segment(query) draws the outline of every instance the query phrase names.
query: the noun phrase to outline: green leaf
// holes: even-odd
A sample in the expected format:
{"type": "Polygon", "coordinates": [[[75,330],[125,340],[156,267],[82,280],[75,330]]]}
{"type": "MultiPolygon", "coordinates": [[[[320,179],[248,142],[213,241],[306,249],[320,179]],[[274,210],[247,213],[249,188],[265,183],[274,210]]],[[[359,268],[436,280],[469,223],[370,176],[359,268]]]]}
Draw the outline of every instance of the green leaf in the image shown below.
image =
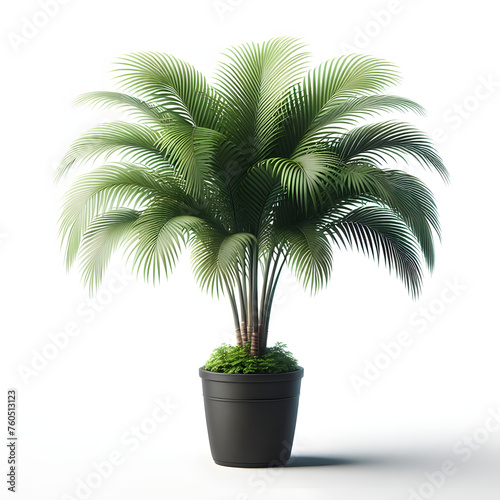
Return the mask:
{"type": "Polygon", "coordinates": [[[195,277],[201,288],[212,294],[219,294],[227,284],[234,286],[239,276],[240,267],[245,258],[245,253],[256,240],[254,236],[248,233],[241,233],[227,234],[209,226],[205,226],[194,233],[191,245],[193,269],[195,277]]]}
{"type": "Polygon", "coordinates": [[[166,155],[178,173],[180,179],[185,183],[187,192],[196,196],[202,195],[205,182],[210,179],[210,171],[214,169],[214,160],[219,144],[224,140],[224,136],[214,130],[196,127],[185,124],[173,124],[162,132],[157,145],[166,155]]]}
{"type": "Polygon", "coordinates": [[[170,200],[166,199],[160,199],[152,204],[141,213],[133,227],[135,238],[130,242],[129,249],[133,262],[133,267],[139,273],[142,269],[142,275],[145,281],[151,280],[153,284],[158,283],[163,275],[167,277],[173,270],[178,261],[179,254],[188,242],[193,232],[203,226],[205,222],[202,218],[184,214],[182,209],[170,200]]]}
{"type": "Polygon", "coordinates": [[[305,288],[309,288],[311,292],[315,293],[321,288],[326,285],[331,273],[333,257],[332,252],[331,245],[325,233],[319,230],[315,225],[304,223],[295,227],[279,230],[279,239],[285,242],[288,258],[288,263],[292,271],[301,282],[305,288]]]}
{"type": "Polygon", "coordinates": [[[343,162],[371,162],[378,165],[390,158],[397,161],[401,160],[406,163],[408,158],[412,158],[428,169],[437,171],[446,182],[450,178],[447,171],[429,138],[423,133],[410,124],[392,121],[364,125],[353,129],[331,143],[331,149],[343,162]]]}
{"type": "Polygon", "coordinates": [[[132,96],[123,93],[99,91],[87,93],[80,96],[75,101],[75,105],[87,105],[98,108],[105,109],[114,108],[127,110],[132,118],[137,118],[145,124],[154,127],[161,127],[178,118],[160,105],[152,105],[147,102],[132,96]]]}
{"type": "Polygon", "coordinates": [[[66,262],[68,267],[72,265],[80,247],[82,236],[94,218],[110,209],[127,208],[137,209],[142,208],[151,200],[159,196],[174,195],[182,191],[171,177],[164,174],[161,178],[149,169],[129,163],[103,165],[91,172],[81,176],[72,186],[66,194],[59,223],[59,231],[63,241],[66,242],[66,262]]]}
{"type": "Polygon", "coordinates": [[[305,78],[290,92],[286,106],[285,116],[283,120],[283,132],[280,147],[284,150],[286,155],[291,155],[302,141],[307,140],[307,134],[315,129],[315,125],[329,112],[333,109],[340,99],[357,98],[378,93],[399,81],[399,75],[395,66],[383,60],[363,55],[350,54],[342,56],[328,61],[309,71],[305,78]]]}
{"type": "Polygon", "coordinates": [[[62,160],[56,172],[56,179],[63,177],[70,169],[78,164],[95,160],[100,157],[106,160],[114,153],[122,152],[122,160],[128,160],[134,162],[143,162],[153,166],[165,164],[164,155],[155,147],[159,136],[155,130],[143,125],[124,122],[114,122],[99,125],[87,132],[73,143],[62,160]]]}
{"type": "Polygon", "coordinates": [[[283,108],[288,96],[289,90],[296,84],[304,70],[309,55],[302,50],[305,45],[300,41],[292,38],[280,37],[261,44],[245,44],[229,49],[225,61],[221,62],[216,74],[217,90],[223,97],[226,104],[226,111],[231,121],[230,137],[234,144],[246,148],[250,163],[255,163],[265,158],[272,150],[280,133],[283,108]]]}
{"type": "Polygon", "coordinates": [[[423,276],[420,262],[419,245],[409,227],[396,216],[391,210],[377,207],[361,207],[352,211],[328,229],[331,236],[338,246],[347,245],[361,251],[378,262],[382,259],[389,271],[394,271],[401,279],[411,294],[416,297],[420,292],[423,276]]]}
{"type": "Polygon", "coordinates": [[[140,215],[139,211],[128,209],[118,209],[101,214],[92,221],[87,228],[83,236],[81,245],[79,249],[80,266],[84,282],[88,286],[91,291],[95,291],[102,281],[103,276],[113,252],[129,239],[133,232],[134,224],[140,215]]]}
{"type": "Polygon", "coordinates": [[[117,78],[123,88],[137,95],[153,104],[164,107],[192,126],[208,127],[209,128],[216,127],[220,119],[220,99],[207,83],[205,77],[191,65],[170,55],[156,52],[141,52],[122,57],[116,69],[117,78]]]}

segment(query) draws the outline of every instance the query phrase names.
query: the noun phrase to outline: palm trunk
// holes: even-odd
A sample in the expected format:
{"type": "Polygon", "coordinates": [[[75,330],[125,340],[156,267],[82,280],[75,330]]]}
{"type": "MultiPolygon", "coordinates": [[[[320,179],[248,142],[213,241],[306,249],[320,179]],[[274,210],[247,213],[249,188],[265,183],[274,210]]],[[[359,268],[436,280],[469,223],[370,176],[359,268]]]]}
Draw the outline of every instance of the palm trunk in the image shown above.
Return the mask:
{"type": "MultiPolygon", "coordinates": [[[[271,264],[274,254],[274,247],[270,252],[267,259],[264,270],[263,275],[263,281],[261,293],[261,297],[259,315],[259,321],[258,328],[260,344],[260,350],[261,354],[265,353],[267,345],[267,337],[265,325],[265,320],[264,315],[265,309],[266,297],[268,286],[269,273],[271,268],[271,264]]],[[[279,258],[279,252],[278,250],[277,258],[279,258]]]]}
{"type": "Polygon", "coordinates": [[[258,318],[258,285],[257,281],[258,279],[258,248],[256,244],[252,249],[250,257],[251,267],[251,289],[250,289],[252,305],[251,312],[252,316],[252,320],[251,324],[252,328],[251,345],[250,356],[261,356],[260,333],[258,326],[259,321],[258,318]]]}
{"type": "Polygon", "coordinates": [[[253,245],[248,251],[241,263],[241,274],[236,283],[237,291],[239,297],[240,307],[239,314],[234,291],[227,286],[234,317],[237,345],[243,346],[250,342],[250,356],[260,356],[264,354],[267,346],[270,312],[277,284],[286,259],[281,260],[282,248],[273,249],[268,256],[263,271],[263,281],[259,305],[258,282],[259,258],[257,245],[253,245]]]}
{"type": "Polygon", "coordinates": [[[267,318],[266,322],[259,325],[259,329],[261,330],[261,345],[263,349],[264,352],[267,346],[268,336],[268,327],[269,323],[267,318]]]}
{"type": "Polygon", "coordinates": [[[265,352],[267,346],[268,334],[268,323],[262,323],[264,324],[259,324],[259,328],[261,337],[261,340],[262,352],[265,352]]]}
{"type": "Polygon", "coordinates": [[[247,343],[250,342],[251,344],[252,340],[253,329],[252,327],[247,325],[246,330],[247,339],[247,343]]]}
{"type": "Polygon", "coordinates": [[[282,251],[278,251],[271,275],[266,293],[266,295],[263,312],[261,310],[262,326],[262,345],[266,346],[267,344],[270,315],[273,300],[278,281],[286,260],[284,257],[280,265],[279,262],[279,258],[282,251]]]}
{"type": "Polygon", "coordinates": [[[266,298],[267,286],[268,288],[269,270],[270,272],[272,258],[274,254],[274,249],[270,253],[266,262],[266,263],[263,275],[263,281],[261,293],[261,298],[259,314],[259,324],[263,323],[263,319],[264,307],[266,298]]]}
{"type": "Polygon", "coordinates": [[[240,280],[237,281],[238,288],[240,300],[240,311],[241,315],[240,332],[242,343],[244,346],[248,341],[247,333],[246,314],[246,308],[244,295],[243,288],[242,284],[240,280]]]}
{"type": "Polygon", "coordinates": [[[237,344],[239,346],[243,345],[242,342],[240,324],[238,311],[235,298],[234,293],[229,284],[227,280],[225,280],[225,283],[228,294],[230,301],[233,314],[233,317],[235,325],[237,344]]]}
{"type": "Polygon", "coordinates": [[[246,313],[247,319],[247,342],[253,342],[253,296],[252,289],[253,271],[252,269],[253,265],[252,250],[250,247],[248,258],[248,274],[246,286],[247,286],[246,291],[248,299],[247,304],[247,309],[246,313]]]}

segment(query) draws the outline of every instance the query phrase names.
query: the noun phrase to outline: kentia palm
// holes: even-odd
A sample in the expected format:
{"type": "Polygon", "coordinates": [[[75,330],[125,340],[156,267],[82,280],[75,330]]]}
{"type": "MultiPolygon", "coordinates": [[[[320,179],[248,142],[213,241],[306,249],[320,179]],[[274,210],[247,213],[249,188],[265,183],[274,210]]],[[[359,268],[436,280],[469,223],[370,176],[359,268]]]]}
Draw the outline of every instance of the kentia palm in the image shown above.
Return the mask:
{"type": "Polygon", "coordinates": [[[154,283],[171,272],[183,247],[190,246],[195,276],[203,290],[227,296],[231,304],[238,346],[251,342],[251,357],[266,353],[270,315],[277,284],[285,263],[308,290],[315,292],[326,284],[332,269],[332,255],[336,247],[352,247],[382,262],[400,277],[413,297],[418,295],[422,285],[424,261],[431,270],[434,264],[434,236],[440,232],[435,202],[429,189],[416,176],[388,167],[387,160],[414,161],[448,179],[447,171],[427,136],[412,125],[393,120],[374,122],[373,117],[393,111],[424,113],[420,106],[409,99],[383,93],[400,79],[395,65],[363,54],[339,56],[307,72],[308,54],[300,40],[279,37],[261,44],[246,44],[228,50],[212,84],[190,65],[167,54],[147,52],[122,57],[115,72],[123,92],[94,92],[81,96],[77,103],[126,109],[131,121],[101,124],[86,133],[71,146],[57,171],[60,178],[78,163],[99,159],[109,162],[80,177],[67,193],[60,224],[68,267],[79,259],[85,283],[93,290],[100,284],[111,254],[121,247],[132,259],[135,270],[154,283]]]}

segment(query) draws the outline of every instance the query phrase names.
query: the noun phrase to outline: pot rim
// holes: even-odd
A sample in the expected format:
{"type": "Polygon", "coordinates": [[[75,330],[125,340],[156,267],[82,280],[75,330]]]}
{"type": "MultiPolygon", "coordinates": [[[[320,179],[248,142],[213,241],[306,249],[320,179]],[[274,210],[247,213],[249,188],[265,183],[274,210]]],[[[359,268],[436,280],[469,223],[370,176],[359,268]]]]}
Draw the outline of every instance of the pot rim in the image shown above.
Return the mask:
{"type": "Polygon", "coordinates": [[[214,372],[204,369],[204,367],[199,367],[199,376],[203,379],[218,382],[258,383],[289,381],[297,380],[302,378],[304,374],[304,367],[298,366],[297,370],[273,374],[239,374],[214,372]]]}

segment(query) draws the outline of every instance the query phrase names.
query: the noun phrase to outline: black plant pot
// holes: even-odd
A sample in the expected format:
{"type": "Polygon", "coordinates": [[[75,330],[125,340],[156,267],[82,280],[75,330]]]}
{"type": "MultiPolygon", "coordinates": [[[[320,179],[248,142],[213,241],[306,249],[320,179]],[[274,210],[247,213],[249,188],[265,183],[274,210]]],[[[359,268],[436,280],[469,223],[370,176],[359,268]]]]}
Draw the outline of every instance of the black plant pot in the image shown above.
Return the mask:
{"type": "Polygon", "coordinates": [[[228,374],[211,372],[201,368],[199,372],[202,382],[208,433],[212,456],[215,462],[220,465],[236,467],[269,467],[285,465],[290,457],[295,429],[300,390],[300,385],[304,370],[300,367],[296,371],[277,374],[228,374]]]}

